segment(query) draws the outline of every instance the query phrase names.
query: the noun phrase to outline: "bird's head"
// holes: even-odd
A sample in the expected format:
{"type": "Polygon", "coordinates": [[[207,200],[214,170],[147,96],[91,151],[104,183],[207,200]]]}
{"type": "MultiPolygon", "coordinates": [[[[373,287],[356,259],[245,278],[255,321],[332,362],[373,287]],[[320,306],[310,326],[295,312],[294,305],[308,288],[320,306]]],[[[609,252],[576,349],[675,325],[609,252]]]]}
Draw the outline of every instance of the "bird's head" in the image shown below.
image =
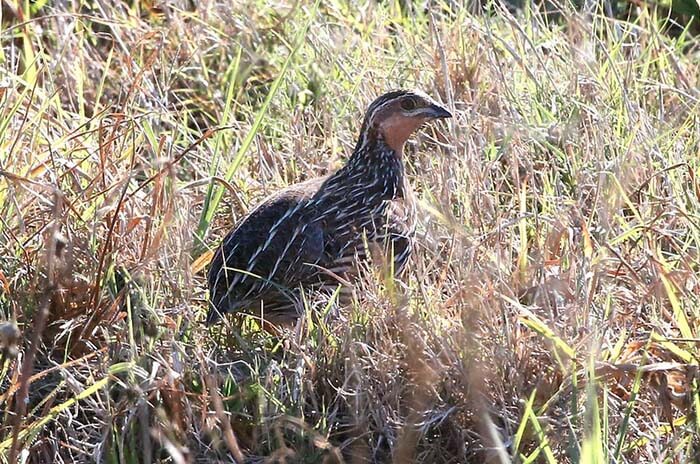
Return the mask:
{"type": "Polygon", "coordinates": [[[401,90],[387,93],[377,98],[368,108],[363,125],[360,143],[362,144],[372,139],[380,139],[400,156],[405,143],[412,133],[424,123],[435,119],[450,118],[452,114],[431,98],[422,92],[401,90]]]}

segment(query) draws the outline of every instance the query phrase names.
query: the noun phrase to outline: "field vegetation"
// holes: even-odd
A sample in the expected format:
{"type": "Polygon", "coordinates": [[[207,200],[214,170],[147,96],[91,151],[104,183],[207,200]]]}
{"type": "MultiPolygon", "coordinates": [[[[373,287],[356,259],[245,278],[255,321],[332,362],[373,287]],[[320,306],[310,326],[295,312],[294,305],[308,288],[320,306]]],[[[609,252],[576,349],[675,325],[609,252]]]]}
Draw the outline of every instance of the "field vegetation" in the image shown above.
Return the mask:
{"type": "Polygon", "coordinates": [[[116,1],[88,0],[64,2],[2,1],[0,73],[0,462],[54,463],[337,462],[506,463],[683,463],[700,461],[700,394],[698,368],[700,321],[700,47],[691,2],[680,12],[662,4],[531,4],[383,1],[116,1]],[[380,93],[397,88],[421,88],[451,109],[454,119],[426,128],[411,139],[405,155],[408,176],[420,200],[419,247],[402,282],[393,282],[371,269],[351,308],[310,308],[293,331],[281,336],[262,331],[254,320],[235,315],[213,328],[202,324],[207,308],[206,265],[223,234],[264,196],[285,185],[324,174],[341,166],[352,150],[366,106],[380,93]]]}

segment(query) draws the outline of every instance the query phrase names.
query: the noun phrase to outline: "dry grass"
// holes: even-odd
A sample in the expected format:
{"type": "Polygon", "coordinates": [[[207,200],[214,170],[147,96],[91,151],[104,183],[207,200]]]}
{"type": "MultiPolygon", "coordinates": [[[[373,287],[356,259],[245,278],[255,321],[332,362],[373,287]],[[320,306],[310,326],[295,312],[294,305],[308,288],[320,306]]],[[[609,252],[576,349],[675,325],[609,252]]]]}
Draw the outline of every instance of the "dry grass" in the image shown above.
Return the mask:
{"type": "Polygon", "coordinates": [[[0,318],[10,322],[0,325],[0,458],[4,462],[426,462],[689,462],[700,459],[698,367],[700,316],[700,48],[688,34],[666,35],[653,11],[638,9],[633,24],[565,8],[547,17],[527,7],[515,15],[495,6],[491,14],[475,16],[442,2],[430,8],[366,1],[358,8],[340,0],[313,5],[302,2],[209,2],[162,4],[87,2],[81,8],[3,1],[0,64],[0,318]],[[353,146],[363,110],[375,95],[394,87],[419,87],[447,103],[457,116],[445,126],[429,128],[413,139],[406,156],[408,172],[421,200],[420,247],[404,286],[371,275],[353,311],[326,318],[307,317],[285,341],[259,331],[254,322],[234,318],[211,330],[202,325],[207,300],[202,265],[227,228],[258,200],[280,186],[325,173],[341,164],[353,146]]]}

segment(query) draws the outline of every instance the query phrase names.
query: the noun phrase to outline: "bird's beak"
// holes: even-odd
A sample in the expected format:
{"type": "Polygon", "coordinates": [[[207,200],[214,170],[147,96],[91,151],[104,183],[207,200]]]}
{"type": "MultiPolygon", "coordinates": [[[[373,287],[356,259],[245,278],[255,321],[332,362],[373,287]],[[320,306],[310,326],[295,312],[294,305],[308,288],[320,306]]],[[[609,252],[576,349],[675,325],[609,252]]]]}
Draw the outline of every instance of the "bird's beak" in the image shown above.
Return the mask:
{"type": "Polygon", "coordinates": [[[447,110],[443,107],[437,104],[433,103],[428,107],[429,111],[427,112],[427,116],[432,119],[438,119],[451,118],[453,115],[447,110]]]}

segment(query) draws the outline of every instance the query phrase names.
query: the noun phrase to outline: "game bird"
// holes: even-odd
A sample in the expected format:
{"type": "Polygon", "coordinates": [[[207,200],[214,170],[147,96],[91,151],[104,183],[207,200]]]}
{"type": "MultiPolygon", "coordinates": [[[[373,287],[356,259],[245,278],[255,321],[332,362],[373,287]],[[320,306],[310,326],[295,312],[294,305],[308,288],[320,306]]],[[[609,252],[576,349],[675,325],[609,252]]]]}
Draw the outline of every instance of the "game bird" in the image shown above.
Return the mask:
{"type": "Polygon", "coordinates": [[[224,313],[239,312],[256,315],[272,325],[293,322],[303,312],[302,291],[333,291],[340,286],[345,295],[361,265],[378,250],[384,252],[394,276],[401,276],[413,247],[415,231],[415,202],[412,190],[406,178],[402,156],[405,142],[414,131],[427,121],[452,117],[451,113],[423,92],[399,90],[383,94],[368,106],[353,154],[344,166],[330,175],[295,184],[276,192],[260,203],[226,235],[211,261],[208,277],[211,304],[206,323],[215,323],[224,313]]]}

